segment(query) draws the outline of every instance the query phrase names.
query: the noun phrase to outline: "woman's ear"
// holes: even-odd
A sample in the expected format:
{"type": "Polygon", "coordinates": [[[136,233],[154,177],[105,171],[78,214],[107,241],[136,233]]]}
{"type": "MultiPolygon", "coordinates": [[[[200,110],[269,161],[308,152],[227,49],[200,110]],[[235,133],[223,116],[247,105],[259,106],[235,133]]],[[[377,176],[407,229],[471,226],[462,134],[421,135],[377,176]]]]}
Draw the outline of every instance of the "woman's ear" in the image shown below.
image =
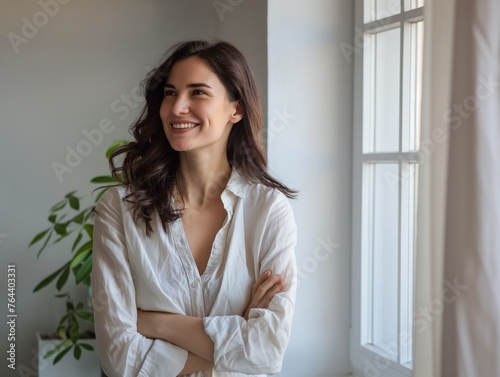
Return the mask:
{"type": "Polygon", "coordinates": [[[239,101],[236,101],[231,118],[231,122],[234,124],[238,122],[243,118],[243,114],[241,105],[240,105],[239,101]]]}

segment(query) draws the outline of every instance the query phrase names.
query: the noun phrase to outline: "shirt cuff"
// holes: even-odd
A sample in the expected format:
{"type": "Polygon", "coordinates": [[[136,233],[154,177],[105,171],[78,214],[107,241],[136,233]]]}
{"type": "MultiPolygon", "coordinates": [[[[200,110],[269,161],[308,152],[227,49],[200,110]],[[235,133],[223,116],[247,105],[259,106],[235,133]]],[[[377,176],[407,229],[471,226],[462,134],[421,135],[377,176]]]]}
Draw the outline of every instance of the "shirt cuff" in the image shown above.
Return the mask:
{"type": "Polygon", "coordinates": [[[162,376],[169,377],[176,377],[183,369],[186,363],[188,355],[187,351],[170,343],[160,340],[155,340],[152,347],[147,356],[144,362],[138,377],[162,376]]]}

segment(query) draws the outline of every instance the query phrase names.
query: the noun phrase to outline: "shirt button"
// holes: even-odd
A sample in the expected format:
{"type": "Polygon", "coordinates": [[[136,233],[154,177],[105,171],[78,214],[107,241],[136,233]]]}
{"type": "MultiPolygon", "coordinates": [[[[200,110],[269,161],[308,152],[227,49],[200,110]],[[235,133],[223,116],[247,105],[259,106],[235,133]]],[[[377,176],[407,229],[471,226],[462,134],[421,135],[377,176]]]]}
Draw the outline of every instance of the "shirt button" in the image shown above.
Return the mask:
{"type": "Polygon", "coordinates": [[[194,281],[194,283],[193,281],[191,285],[193,289],[194,287],[195,289],[198,288],[199,284],[197,281],[194,281]]]}

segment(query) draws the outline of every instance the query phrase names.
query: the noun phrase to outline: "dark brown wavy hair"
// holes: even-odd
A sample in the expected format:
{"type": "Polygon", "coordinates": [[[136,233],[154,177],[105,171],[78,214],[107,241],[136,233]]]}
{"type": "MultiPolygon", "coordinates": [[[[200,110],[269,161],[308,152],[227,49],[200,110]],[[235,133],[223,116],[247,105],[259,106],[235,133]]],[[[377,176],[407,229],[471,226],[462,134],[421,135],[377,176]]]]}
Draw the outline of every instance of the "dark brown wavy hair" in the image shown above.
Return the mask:
{"type": "Polygon", "coordinates": [[[266,186],[277,189],[290,198],[295,198],[296,192],[278,181],[267,173],[267,166],[261,137],[262,123],[262,110],[255,80],[246,60],[239,50],[227,42],[209,42],[201,40],[178,43],[168,51],[165,59],[157,68],[150,72],[142,84],[146,102],[138,119],[130,128],[135,141],[116,149],[109,159],[113,177],[129,189],[129,194],[123,199],[131,205],[136,223],[144,221],[147,233],[153,232],[151,224],[153,212],[157,212],[164,228],[182,215],[182,209],[177,209],[172,199],[175,187],[178,189],[179,153],[171,147],[165,135],[159,112],[164,95],[164,85],[175,63],[192,56],[196,56],[204,60],[224,85],[230,101],[239,101],[243,115],[242,119],[233,126],[229,136],[227,147],[227,156],[230,166],[238,171],[248,183],[260,183],[266,186]],[[122,166],[117,166],[115,161],[118,156],[123,158],[122,166]]]}

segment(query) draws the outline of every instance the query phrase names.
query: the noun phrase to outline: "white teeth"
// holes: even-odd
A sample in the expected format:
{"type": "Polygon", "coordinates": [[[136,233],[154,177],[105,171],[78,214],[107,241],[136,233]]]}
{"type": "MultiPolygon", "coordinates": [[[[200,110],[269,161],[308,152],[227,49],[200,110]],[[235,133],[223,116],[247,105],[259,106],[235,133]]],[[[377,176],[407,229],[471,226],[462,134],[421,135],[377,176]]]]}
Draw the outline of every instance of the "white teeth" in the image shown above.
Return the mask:
{"type": "Polygon", "coordinates": [[[182,129],[193,128],[197,126],[196,124],[192,123],[184,123],[182,124],[172,123],[172,127],[175,129],[182,129]]]}

